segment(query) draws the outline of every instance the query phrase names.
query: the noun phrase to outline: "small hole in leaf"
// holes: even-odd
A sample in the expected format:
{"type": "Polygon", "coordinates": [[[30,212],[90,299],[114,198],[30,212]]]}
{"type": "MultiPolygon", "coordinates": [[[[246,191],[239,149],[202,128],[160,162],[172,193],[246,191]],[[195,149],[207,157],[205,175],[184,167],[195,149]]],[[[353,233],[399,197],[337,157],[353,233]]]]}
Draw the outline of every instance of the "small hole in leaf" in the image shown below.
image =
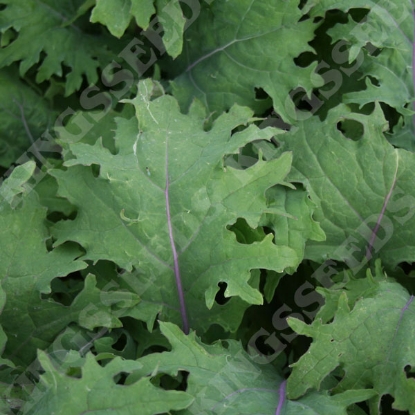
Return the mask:
{"type": "Polygon", "coordinates": [[[295,106],[299,112],[298,116],[300,120],[306,117],[308,117],[314,114],[321,108],[324,103],[325,102],[318,97],[319,93],[317,89],[312,90],[311,94],[307,94],[307,93],[304,89],[300,87],[295,89],[290,92],[290,96],[295,106]],[[301,112],[305,113],[307,114],[301,114],[301,112]]]}
{"type": "Polygon", "coordinates": [[[394,399],[391,395],[387,394],[388,395],[383,395],[381,399],[380,408],[381,408],[379,413],[383,415],[398,414],[407,414],[409,415],[409,412],[405,411],[399,411],[393,408],[394,399]]]}
{"type": "Polygon", "coordinates": [[[415,379],[415,368],[413,368],[409,365],[406,365],[404,369],[406,374],[406,377],[409,378],[415,379]]]}
{"type": "Polygon", "coordinates": [[[307,2],[307,0],[300,0],[300,2],[298,6],[299,9],[302,10],[306,4],[307,2]]]}
{"type": "Polygon", "coordinates": [[[116,270],[117,276],[123,276],[121,275],[125,274],[129,272],[125,269],[120,267],[116,267],[116,270]]]}
{"type": "Polygon", "coordinates": [[[261,88],[255,88],[255,98],[259,100],[269,99],[269,95],[261,88]]]}
{"type": "Polygon", "coordinates": [[[125,372],[121,372],[119,373],[113,377],[114,382],[118,385],[124,385],[127,378],[130,374],[125,372]]]}
{"type": "Polygon", "coordinates": [[[380,87],[380,83],[379,82],[375,77],[368,75],[368,77],[373,85],[377,87],[380,87]]]}
{"type": "Polygon", "coordinates": [[[227,283],[223,282],[219,282],[218,285],[220,289],[216,295],[215,297],[215,301],[220,305],[223,305],[227,303],[227,302],[231,299],[224,296],[226,295],[224,295],[227,288],[227,283]]]}
{"type": "Polygon", "coordinates": [[[298,88],[290,93],[291,97],[293,100],[295,105],[298,109],[310,111],[313,107],[308,102],[304,100],[304,97],[306,97],[306,91],[302,88],[298,88]]]}
{"type": "Polygon", "coordinates": [[[91,166],[91,170],[94,177],[97,178],[99,177],[100,173],[100,166],[95,164],[92,164],[91,166]]]}
{"type": "MultiPolygon", "coordinates": [[[[231,231],[235,234],[237,241],[242,244],[253,244],[251,243],[262,241],[265,237],[267,233],[265,232],[265,228],[259,227],[254,229],[250,227],[246,220],[242,218],[238,218],[236,222],[232,225],[228,225],[227,229],[231,231]]],[[[268,233],[272,232],[270,229],[268,233]]]]}
{"type": "Polygon", "coordinates": [[[119,337],[117,341],[113,344],[112,348],[119,351],[123,351],[125,349],[127,342],[127,337],[123,332],[119,337]]]}
{"type": "MultiPolygon", "coordinates": [[[[69,74],[73,72],[73,69],[69,66],[63,63],[62,62],[61,66],[63,70],[62,71],[62,78],[65,79],[69,74]]],[[[45,59],[47,55],[45,53],[44,57],[45,59]]]]}
{"type": "Polygon", "coordinates": [[[406,262],[403,262],[397,265],[403,270],[403,272],[407,275],[408,275],[415,270],[415,262],[410,263],[406,262]]]}
{"type": "Polygon", "coordinates": [[[70,377],[80,379],[82,376],[82,372],[81,368],[77,367],[70,367],[66,369],[66,375],[70,377]]]}
{"type": "Polygon", "coordinates": [[[46,300],[50,299],[65,306],[70,306],[77,295],[83,290],[84,286],[84,278],[81,273],[79,271],[68,274],[66,277],[58,277],[54,278],[51,282],[51,293],[45,294],[41,294],[42,300],[46,300]]]}
{"type": "Polygon", "coordinates": [[[189,374],[189,372],[183,370],[178,372],[177,376],[174,377],[166,374],[158,374],[152,378],[152,383],[166,390],[173,390],[186,391],[188,386],[187,381],[189,374]]]}
{"type": "Polygon", "coordinates": [[[261,128],[271,127],[278,128],[282,130],[288,131],[291,129],[291,125],[285,122],[281,117],[281,116],[273,111],[271,111],[271,112],[264,121],[263,120],[259,126],[261,128]]]}
{"type": "Polygon", "coordinates": [[[387,121],[389,122],[389,131],[392,131],[397,124],[399,123],[400,119],[402,116],[398,113],[396,109],[392,107],[385,103],[381,102],[380,104],[383,112],[387,121]]]}
{"type": "Polygon", "coordinates": [[[316,60],[317,57],[316,57],[315,53],[308,51],[302,53],[295,58],[294,59],[294,63],[298,66],[302,67],[303,68],[309,66],[312,62],[316,60]]]}
{"type": "Polygon", "coordinates": [[[267,235],[272,234],[273,236],[273,242],[275,242],[275,238],[274,231],[270,228],[265,226],[264,225],[263,230],[266,236],[267,235]]]}
{"type": "Polygon", "coordinates": [[[13,43],[17,38],[19,34],[14,28],[10,28],[3,33],[0,36],[1,42],[0,40],[1,47],[6,47],[13,43]]]}
{"type": "Polygon", "coordinates": [[[223,348],[228,349],[229,349],[229,345],[230,346],[228,341],[226,340],[222,340],[221,343],[223,347],[223,348]]]}
{"type": "Polygon", "coordinates": [[[367,19],[367,15],[369,14],[370,10],[365,8],[351,8],[348,12],[348,13],[353,20],[357,23],[364,23],[367,19]]]}
{"type": "Polygon", "coordinates": [[[382,49],[380,48],[378,48],[371,43],[369,41],[365,46],[365,48],[369,53],[371,55],[374,57],[377,57],[382,51],[382,49]]]}
{"type": "Polygon", "coordinates": [[[56,223],[63,220],[75,220],[75,219],[77,215],[77,211],[75,210],[68,215],[63,214],[65,213],[59,212],[52,212],[47,215],[47,220],[53,223],[56,223]]]}
{"type": "Polygon", "coordinates": [[[292,183],[295,187],[295,190],[293,191],[301,191],[299,190],[306,192],[307,190],[304,184],[300,182],[291,182],[291,185],[292,183]]]}
{"type": "Polygon", "coordinates": [[[360,122],[353,120],[346,119],[346,120],[338,122],[337,125],[337,129],[342,132],[342,133],[345,137],[354,141],[357,141],[363,137],[364,132],[364,128],[362,124],[360,122]]]}

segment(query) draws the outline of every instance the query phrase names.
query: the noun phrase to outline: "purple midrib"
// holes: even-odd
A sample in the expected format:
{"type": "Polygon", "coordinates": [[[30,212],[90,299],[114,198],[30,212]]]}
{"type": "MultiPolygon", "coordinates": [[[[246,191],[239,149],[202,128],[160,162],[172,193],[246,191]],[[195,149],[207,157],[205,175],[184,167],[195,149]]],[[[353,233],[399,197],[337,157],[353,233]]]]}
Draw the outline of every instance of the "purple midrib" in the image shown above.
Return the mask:
{"type": "Polygon", "coordinates": [[[286,379],[281,384],[279,390],[279,400],[278,407],[277,407],[275,415],[281,415],[283,406],[285,401],[286,379]]]}
{"type": "Polygon", "coordinates": [[[378,219],[376,224],[372,232],[370,240],[366,250],[366,259],[369,260],[372,258],[372,252],[374,245],[375,240],[380,227],[381,222],[383,218],[388,204],[391,196],[395,187],[397,179],[397,172],[398,168],[397,166],[394,179],[388,194],[387,195],[384,201],[381,212],[378,219]]]}
{"type": "Polygon", "coordinates": [[[167,137],[166,140],[166,182],[164,194],[165,194],[165,199],[167,220],[171,249],[173,254],[174,268],[175,277],[179,300],[180,306],[180,310],[182,322],[182,328],[184,333],[187,334],[189,333],[189,324],[186,309],[185,299],[184,294],[181,277],[177,250],[175,244],[173,232],[172,222],[170,209],[169,188],[170,187],[168,165],[168,152],[167,137]]]}

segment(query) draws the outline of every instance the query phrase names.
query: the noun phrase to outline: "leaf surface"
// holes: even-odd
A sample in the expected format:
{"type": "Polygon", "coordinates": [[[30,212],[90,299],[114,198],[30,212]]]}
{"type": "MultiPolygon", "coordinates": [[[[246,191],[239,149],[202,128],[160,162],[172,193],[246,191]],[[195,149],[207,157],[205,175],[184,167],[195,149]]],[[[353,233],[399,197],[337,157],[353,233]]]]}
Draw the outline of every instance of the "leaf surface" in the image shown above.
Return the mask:
{"type": "Polygon", "coordinates": [[[366,76],[366,90],[358,92],[349,93],[345,95],[343,102],[348,103],[352,102],[357,103],[361,106],[373,101],[374,97],[394,108],[404,115],[413,115],[413,110],[404,106],[413,100],[414,91],[413,86],[412,51],[413,45],[413,24],[412,7],[409,2],[388,2],[382,1],[373,6],[364,21],[357,24],[350,16],[347,24],[338,25],[329,31],[333,41],[346,40],[350,43],[350,61],[357,57],[361,51],[365,51],[359,70],[366,76]],[[397,29],[390,32],[387,28],[395,27],[397,29]],[[380,53],[374,53],[376,49],[380,49],[380,53]],[[372,81],[376,79],[377,85],[372,81]]]}
{"type": "Polygon", "coordinates": [[[272,161],[259,160],[257,164],[244,171],[222,166],[225,155],[239,152],[239,148],[254,140],[271,138],[277,130],[269,129],[260,130],[252,124],[239,133],[229,134],[237,126],[248,122],[252,114],[247,108],[235,107],[227,114],[221,116],[210,131],[203,131],[204,113],[198,103],[193,106],[189,115],[180,114],[175,98],[164,95],[151,101],[151,84],[145,81],[139,85],[139,95],[133,101],[138,119],[119,120],[116,138],[119,150],[116,155],[111,154],[98,140],[94,146],[78,143],[70,144],[71,153],[76,157],[65,161],[69,171],[53,171],[60,187],[60,194],[79,208],[76,220],[58,223],[55,228],[56,246],[67,240],[76,241],[87,249],[85,259],[93,260],[106,259],[113,261],[128,271],[134,271],[139,296],[144,299],[142,313],[149,325],[160,311],[163,318],[177,322],[180,311],[184,323],[183,309],[185,301],[190,312],[190,327],[207,329],[214,321],[234,331],[247,304],[260,304],[263,296],[249,283],[251,269],[266,268],[280,272],[289,267],[293,270],[301,260],[301,253],[287,244],[275,245],[270,234],[258,242],[249,245],[238,243],[233,233],[226,228],[243,217],[252,229],[257,227],[263,214],[280,213],[266,203],[265,190],[278,183],[285,185],[284,179],[290,168],[291,155],[287,153],[272,161]],[[226,283],[225,297],[238,297],[221,306],[214,303],[220,282],[226,283]],[[90,168],[82,165],[100,165],[99,177],[94,177],[90,168]]]}
{"type": "Polygon", "coordinates": [[[186,337],[176,325],[160,322],[162,332],[172,346],[172,350],[168,352],[151,354],[138,360],[143,366],[128,377],[127,382],[132,382],[138,378],[151,374],[166,374],[176,377],[179,371],[185,371],[189,372],[186,391],[195,398],[193,403],[187,410],[183,411],[183,415],[197,413],[229,415],[259,413],[271,413],[278,405],[278,393],[282,378],[268,365],[259,366],[254,363],[236,340],[227,340],[225,344],[217,343],[210,345],[203,344],[193,332],[186,337]],[[257,408],[261,401],[261,409],[257,408]]]}
{"type": "Polygon", "coordinates": [[[153,0],[102,0],[97,2],[92,11],[90,21],[94,23],[99,22],[107,26],[111,34],[119,38],[123,35],[129,24],[132,18],[135,18],[137,25],[144,29],[148,28],[151,16],[156,12],[153,4],[153,0]]]}
{"type": "Polygon", "coordinates": [[[0,166],[8,168],[14,162],[20,158],[40,137],[49,126],[54,119],[56,113],[48,102],[21,80],[16,72],[16,68],[10,67],[0,69],[0,95],[2,98],[0,105],[0,142],[1,149],[0,160],[0,166]]]}
{"type": "MultiPolygon", "coordinates": [[[[44,0],[40,2],[33,0],[5,0],[1,3],[7,6],[0,11],[0,29],[2,33],[14,29],[18,34],[15,40],[4,47],[0,49],[0,67],[5,67],[14,62],[20,62],[19,70],[21,77],[31,68],[41,61],[41,53],[45,55],[37,71],[36,82],[40,83],[50,79],[52,75],[63,76],[63,64],[71,70],[64,76],[66,80],[65,91],[66,96],[79,89],[85,75],[89,83],[94,83],[98,80],[97,69],[107,64],[113,57],[103,42],[103,37],[99,38],[83,32],[75,23],[71,23],[71,18],[76,15],[77,9],[80,2],[76,0],[67,1],[58,3],[50,0],[44,0]]],[[[109,45],[110,40],[106,39],[109,45]]]]}
{"type": "Polygon", "coordinates": [[[280,0],[272,2],[241,0],[236,3],[223,0],[215,0],[208,9],[203,9],[200,15],[186,32],[184,51],[175,66],[183,69],[172,84],[173,90],[182,107],[188,108],[194,96],[199,98],[211,112],[227,110],[235,103],[249,106],[257,111],[262,112],[271,106],[269,100],[255,99],[255,88],[261,88],[270,96],[275,110],[283,119],[288,120],[290,111],[295,107],[289,95],[291,91],[300,86],[307,91],[321,84],[321,77],[313,72],[314,67],[300,68],[294,63],[294,59],[302,52],[313,50],[306,44],[313,39],[315,26],[310,20],[301,22],[302,13],[298,8],[298,2],[292,0],[286,1],[280,0]]]}
{"type": "Polygon", "coordinates": [[[92,354],[87,354],[81,369],[82,373],[81,378],[69,376],[55,367],[53,362],[46,353],[39,353],[39,360],[46,372],[41,375],[41,383],[32,396],[32,400],[23,409],[23,415],[32,415],[50,413],[54,413],[62,415],[79,415],[87,413],[106,414],[115,412],[120,415],[134,415],[138,413],[145,415],[152,415],[166,413],[170,411],[183,409],[190,405],[193,399],[188,393],[177,391],[167,391],[152,385],[149,378],[143,378],[130,386],[116,385],[115,376],[121,373],[128,373],[139,367],[140,363],[116,357],[104,367],[98,364],[92,354]]]}
{"type": "Polygon", "coordinates": [[[92,330],[97,327],[118,327],[122,325],[119,319],[140,301],[136,294],[120,289],[108,291],[97,288],[94,275],[86,276],[84,287],[68,307],[40,295],[51,293],[51,281],[57,277],[63,277],[85,268],[87,264],[79,258],[82,252],[78,247],[68,244],[49,250],[46,243],[50,236],[45,225],[46,217],[46,208],[40,205],[36,191],[25,186],[34,169],[34,162],[29,162],[24,165],[17,167],[0,188],[0,193],[3,197],[0,213],[0,256],[2,260],[0,264],[1,285],[6,297],[6,304],[0,318],[0,322],[8,337],[5,354],[13,361],[31,363],[36,354],[36,348],[45,349],[61,331],[71,322],[77,322],[82,326],[92,330]]]}
{"type": "Polygon", "coordinates": [[[190,407],[180,413],[184,415],[198,413],[225,415],[275,414],[278,407],[283,414],[292,415],[300,413],[310,415],[326,413],[331,413],[337,415],[346,415],[346,407],[353,403],[366,399],[374,395],[372,391],[349,391],[334,397],[318,393],[310,394],[296,402],[286,400],[283,380],[271,365],[262,365],[255,363],[251,356],[241,347],[240,343],[234,340],[228,340],[210,345],[203,344],[193,331],[189,336],[185,336],[178,327],[170,323],[160,323],[161,331],[171,344],[172,350],[167,352],[152,354],[138,360],[143,366],[128,377],[127,382],[131,382],[147,374],[157,375],[166,374],[176,377],[180,370],[189,372],[186,391],[194,396],[194,401],[190,407]]]}
{"type": "Polygon", "coordinates": [[[396,149],[388,143],[383,134],[386,123],[378,104],[372,114],[367,115],[352,113],[346,106],[339,106],[329,112],[327,119],[323,123],[316,117],[303,122],[289,133],[278,138],[282,142],[281,151],[293,151],[293,168],[289,176],[291,180],[303,182],[320,208],[316,213],[315,218],[321,225],[328,238],[323,242],[308,241],[305,256],[317,262],[330,258],[345,262],[350,268],[360,269],[372,258],[380,257],[385,266],[393,268],[397,263],[405,261],[412,262],[414,258],[415,239],[412,230],[415,225],[415,197],[413,185],[413,166],[415,162],[415,155],[405,150],[396,149]],[[355,140],[349,139],[339,131],[338,124],[346,120],[351,120],[361,125],[364,131],[363,136],[355,140]]]}
{"type": "Polygon", "coordinates": [[[335,391],[344,391],[351,389],[373,388],[378,395],[372,400],[373,413],[378,414],[382,396],[389,394],[394,398],[393,408],[403,411],[407,410],[413,414],[415,410],[415,381],[404,371],[415,367],[415,351],[413,345],[415,330],[414,318],[415,308],[414,296],[410,296],[401,285],[393,281],[378,281],[376,295],[359,299],[351,310],[348,305],[348,296],[346,291],[342,292],[339,298],[337,311],[332,322],[324,324],[318,318],[310,326],[294,318],[288,318],[289,324],[296,332],[313,338],[313,342],[308,352],[292,365],[293,371],[288,381],[287,386],[289,397],[295,399],[302,395],[310,388],[319,389],[324,378],[338,366],[345,372],[335,391]],[[317,365],[320,370],[314,370],[317,365]]]}

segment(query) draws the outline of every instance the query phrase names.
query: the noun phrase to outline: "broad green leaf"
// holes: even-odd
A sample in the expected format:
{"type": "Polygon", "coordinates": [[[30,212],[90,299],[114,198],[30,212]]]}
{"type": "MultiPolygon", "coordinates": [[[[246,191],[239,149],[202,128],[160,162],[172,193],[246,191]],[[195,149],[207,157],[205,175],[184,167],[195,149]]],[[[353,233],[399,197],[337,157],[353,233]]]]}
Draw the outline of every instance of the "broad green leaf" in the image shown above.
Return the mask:
{"type": "MultiPolygon", "coordinates": [[[[35,191],[31,189],[20,201],[18,205],[13,207],[4,202],[0,214],[0,273],[1,285],[6,297],[6,305],[0,317],[0,322],[8,337],[6,354],[12,361],[29,363],[35,358],[36,348],[44,349],[51,343],[58,333],[72,321],[92,330],[96,327],[121,327],[120,318],[138,303],[139,299],[137,295],[122,289],[102,290],[96,287],[95,278],[91,275],[86,277],[83,289],[69,307],[65,306],[50,299],[42,298],[40,293],[47,294],[51,292],[51,281],[57,277],[62,277],[86,267],[86,263],[77,259],[82,253],[79,248],[69,244],[63,245],[55,249],[48,248],[47,243],[50,236],[45,225],[47,209],[40,205],[35,191]]],[[[0,189],[10,189],[10,182],[14,184],[20,172],[25,171],[24,180],[28,179],[24,165],[17,168],[9,178],[5,181],[0,189]]]]}
{"type": "MultiPolygon", "coordinates": [[[[164,46],[167,52],[172,58],[176,58],[181,54],[183,47],[183,39],[186,20],[183,13],[180,0],[156,0],[157,14],[158,21],[162,24],[164,31],[162,38],[164,46]]],[[[192,20],[199,17],[197,15],[191,17],[192,20]]],[[[194,9],[191,13],[195,13],[194,9]]],[[[197,4],[195,1],[193,5],[197,4]]]]}
{"type": "Polygon", "coordinates": [[[133,384],[127,386],[116,383],[115,376],[121,373],[129,373],[142,366],[137,361],[125,360],[117,357],[103,367],[98,364],[92,354],[87,354],[81,369],[81,378],[71,376],[55,367],[53,362],[46,353],[40,352],[39,357],[40,362],[46,372],[40,376],[40,384],[33,394],[31,402],[27,403],[23,409],[23,415],[49,414],[70,415],[79,415],[87,413],[92,413],[102,415],[112,413],[116,413],[120,415],[134,415],[138,413],[145,415],[152,415],[166,413],[172,410],[180,410],[189,406],[193,399],[188,393],[177,391],[167,391],[152,385],[149,378],[144,377],[133,384]]]}
{"type": "MultiPolygon", "coordinates": [[[[150,21],[151,16],[156,13],[157,7],[157,22],[161,24],[163,28],[162,40],[167,53],[175,59],[181,53],[183,45],[183,37],[184,27],[186,20],[183,15],[179,0],[98,0],[91,14],[91,22],[95,23],[99,22],[107,26],[111,34],[119,38],[123,35],[130,23],[132,18],[134,18],[138,26],[145,30],[149,28],[152,29],[156,20],[150,21]]],[[[152,40],[152,32],[146,33],[152,40]]]]}
{"type": "Polygon", "coordinates": [[[31,191],[21,202],[17,208],[13,209],[7,204],[0,213],[0,255],[2,259],[0,263],[0,275],[2,288],[6,294],[6,305],[0,317],[0,322],[9,338],[6,351],[9,357],[17,360],[24,359],[33,359],[35,352],[33,345],[40,347],[47,345],[47,338],[50,342],[58,332],[66,326],[66,321],[59,329],[59,320],[63,316],[55,311],[60,305],[41,301],[40,293],[50,293],[50,283],[53,278],[69,274],[85,267],[85,262],[75,259],[81,255],[81,251],[75,247],[62,246],[55,250],[48,251],[45,241],[50,237],[44,223],[46,216],[46,209],[39,205],[35,191],[31,191]],[[55,320],[55,325],[50,323],[55,320]]]}
{"type": "Polygon", "coordinates": [[[48,80],[53,75],[64,76],[66,80],[65,95],[69,95],[80,88],[83,80],[83,76],[86,76],[88,82],[92,84],[98,80],[97,70],[107,64],[114,57],[108,50],[109,40],[107,43],[104,36],[99,37],[83,32],[76,22],[66,27],[65,25],[76,13],[80,2],[76,0],[68,0],[57,3],[51,0],[45,0],[41,2],[33,0],[3,0],[2,4],[6,6],[0,12],[0,29],[1,33],[13,28],[17,33],[16,39],[5,47],[0,49],[0,67],[5,67],[14,62],[20,62],[19,70],[22,76],[35,65],[40,64],[37,70],[36,82],[40,83],[48,80]],[[63,64],[71,70],[64,75],[63,64]],[[41,60],[42,52],[45,57],[41,60]]]}
{"type": "Polygon", "coordinates": [[[191,406],[179,414],[184,415],[202,413],[212,415],[274,414],[282,398],[281,406],[283,414],[294,415],[299,413],[309,415],[325,414],[346,415],[346,407],[352,404],[373,397],[373,391],[364,391],[354,390],[331,397],[324,393],[314,393],[306,396],[297,401],[286,401],[284,390],[283,379],[271,365],[261,365],[254,362],[237,341],[233,340],[228,340],[210,345],[203,344],[193,331],[188,337],[176,326],[170,323],[160,323],[162,333],[166,336],[171,346],[172,350],[168,352],[150,354],[138,360],[143,366],[127,378],[127,383],[132,382],[144,375],[160,375],[167,374],[174,377],[181,371],[189,372],[186,391],[196,398],[191,406]]]}
{"type": "Polygon", "coordinates": [[[342,80],[342,85],[350,79],[356,80],[358,76],[365,81],[366,87],[360,91],[346,92],[342,97],[342,103],[356,103],[363,106],[376,100],[387,104],[401,114],[397,124],[388,136],[389,141],[396,146],[415,151],[413,115],[413,70],[412,66],[414,22],[411,2],[393,1],[375,1],[355,0],[342,3],[334,0],[324,0],[317,2],[308,2],[304,9],[313,17],[324,17],[328,8],[341,10],[347,12],[352,9],[367,10],[367,15],[363,18],[358,19],[349,14],[347,23],[337,24],[327,32],[332,38],[333,46],[331,52],[332,58],[338,63],[346,63],[348,54],[349,63],[354,61],[351,67],[342,64],[337,76],[342,80]],[[397,30],[389,30],[395,26],[397,30]]]}
{"type": "Polygon", "coordinates": [[[415,413],[415,382],[405,371],[415,367],[415,349],[414,345],[415,331],[414,315],[415,311],[414,300],[399,283],[388,281],[379,281],[376,295],[362,298],[355,303],[353,309],[349,309],[347,291],[343,291],[339,299],[337,311],[332,322],[324,324],[317,318],[310,326],[294,318],[288,318],[289,324],[296,332],[313,338],[313,342],[308,352],[292,365],[293,371],[288,380],[287,387],[289,397],[294,399],[300,397],[310,388],[319,389],[321,381],[339,366],[344,372],[344,376],[335,389],[336,392],[352,389],[373,388],[377,394],[371,401],[372,414],[378,414],[382,396],[389,394],[394,398],[393,409],[415,413]]]}
{"type": "MultiPolygon", "coordinates": [[[[101,327],[114,328],[123,326],[119,319],[127,314],[130,309],[138,302],[137,296],[131,293],[127,293],[119,290],[115,291],[108,291],[97,289],[95,278],[91,275],[85,280],[85,286],[70,306],[65,306],[50,299],[42,299],[39,294],[31,285],[4,284],[6,293],[9,297],[4,312],[0,317],[0,321],[8,336],[6,351],[6,356],[18,364],[30,364],[36,356],[36,349],[46,350],[56,338],[69,324],[74,322],[90,330],[101,327]]],[[[78,341],[73,344],[76,349],[80,347],[78,341]]]]}
{"type": "MultiPolygon", "coordinates": [[[[82,261],[76,259],[80,254],[79,249],[72,247],[63,247],[49,251],[45,243],[50,237],[44,223],[46,216],[46,209],[39,204],[37,194],[32,190],[21,202],[17,208],[13,209],[9,205],[4,205],[0,215],[0,226],[1,238],[0,251],[2,260],[0,264],[0,273],[3,286],[19,281],[35,288],[38,292],[49,293],[51,280],[58,276],[63,276],[80,269],[85,268],[86,264],[82,261]]],[[[7,185],[7,180],[3,186],[7,185]]]]}
{"type": "Polygon", "coordinates": [[[176,77],[172,85],[173,91],[183,108],[187,109],[194,97],[200,99],[210,111],[219,114],[224,110],[228,110],[234,103],[249,106],[260,113],[273,105],[275,110],[284,120],[289,121],[289,114],[294,107],[289,93],[298,87],[302,87],[309,92],[314,88],[322,84],[321,77],[313,72],[316,64],[302,69],[293,62],[300,53],[314,50],[307,43],[313,39],[316,25],[309,20],[299,22],[303,15],[296,0],[267,2],[256,0],[242,0],[235,2],[215,0],[209,8],[203,9],[193,24],[186,30],[184,52],[175,63],[176,77]],[[255,88],[261,88],[272,98],[263,100],[255,98],[255,88]]]}
{"type": "Polygon", "coordinates": [[[94,23],[99,22],[107,26],[111,34],[119,38],[123,35],[133,17],[138,24],[137,25],[143,29],[147,29],[151,16],[155,13],[154,0],[97,0],[95,7],[93,8],[90,21],[94,23]]]}
{"type": "MultiPolygon", "coordinates": [[[[290,213],[291,217],[282,215],[274,215],[263,222],[263,225],[272,229],[275,233],[275,243],[282,246],[287,245],[294,247],[301,256],[304,256],[305,245],[307,240],[321,241],[325,241],[325,235],[320,226],[312,217],[316,206],[310,199],[308,192],[298,189],[294,190],[285,188],[283,192],[280,187],[274,187],[267,192],[270,207],[282,212],[286,211],[290,213]]],[[[296,271],[292,268],[291,272],[296,271]]]]}
{"type": "Polygon", "coordinates": [[[194,401],[188,409],[179,414],[188,415],[196,413],[230,415],[260,413],[275,413],[279,398],[279,388],[283,378],[269,365],[257,365],[244,350],[239,342],[232,340],[228,340],[210,345],[203,344],[193,331],[188,337],[176,325],[160,322],[162,332],[171,345],[172,350],[168,352],[150,354],[137,361],[143,365],[127,378],[127,383],[133,382],[143,376],[148,375],[165,374],[175,377],[181,371],[188,372],[186,392],[195,397],[194,401]]]}
{"type": "Polygon", "coordinates": [[[87,250],[84,259],[95,261],[102,259],[111,260],[129,272],[135,269],[129,278],[132,289],[142,298],[135,317],[151,323],[159,312],[163,320],[179,322],[179,306],[185,303],[177,294],[179,271],[190,321],[190,327],[206,329],[214,322],[235,331],[248,304],[262,304],[262,295],[249,283],[251,269],[264,268],[281,272],[286,268],[295,269],[302,259],[302,254],[288,244],[275,245],[270,234],[262,240],[249,245],[237,243],[234,233],[226,228],[243,217],[251,228],[256,228],[264,214],[281,213],[266,205],[265,190],[276,184],[286,185],[284,179],[290,168],[291,155],[287,153],[272,161],[259,160],[257,164],[245,170],[239,170],[223,166],[223,156],[238,152],[239,148],[252,141],[271,138],[278,130],[268,128],[261,130],[252,124],[231,136],[231,131],[238,126],[249,122],[253,112],[245,108],[235,106],[230,112],[219,117],[209,131],[204,131],[204,111],[196,102],[188,115],[181,114],[174,98],[164,95],[151,101],[151,84],[147,81],[139,84],[139,95],[132,101],[138,117],[127,120],[119,120],[116,138],[119,151],[114,156],[98,140],[94,146],[78,143],[68,145],[75,158],[65,161],[68,171],[56,170],[51,173],[58,179],[60,196],[65,197],[79,209],[75,220],[60,222],[55,227],[56,247],[65,241],[77,241],[87,250]],[[225,297],[237,297],[221,307],[214,301],[221,282],[226,283],[225,297]],[[95,177],[91,168],[82,165],[100,165],[99,176],[95,177]]]}
{"type": "Polygon", "coordinates": [[[317,287],[316,291],[320,293],[324,298],[324,304],[319,310],[315,318],[325,323],[333,319],[337,310],[339,301],[343,291],[347,292],[348,307],[352,309],[357,301],[363,297],[366,298],[371,298],[376,296],[381,288],[380,282],[390,281],[394,281],[393,279],[389,279],[383,272],[380,260],[375,260],[375,273],[373,275],[370,269],[366,269],[366,278],[356,277],[351,270],[344,271],[342,277],[342,282],[334,284],[329,288],[317,287]]]}
{"type": "MultiPolygon", "coordinates": [[[[362,106],[376,99],[389,105],[404,115],[413,115],[412,108],[406,108],[407,104],[413,101],[414,90],[413,85],[412,57],[414,27],[413,23],[412,6],[409,2],[387,1],[381,1],[374,5],[363,22],[357,24],[350,16],[348,23],[343,25],[337,25],[328,32],[335,42],[345,40],[350,43],[350,61],[354,60],[364,50],[359,69],[366,77],[367,90],[346,94],[343,102],[347,103],[354,102],[362,106]],[[399,27],[399,30],[390,31],[389,27],[399,27]],[[379,53],[373,53],[377,49],[381,49],[379,53]],[[373,83],[373,79],[377,80],[377,84],[373,83]]],[[[367,2],[361,1],[362,5],[367,2]]],[[[351,6],[349,1],[347,7],[351,6]]]]}
{"type": "Polygon", "coordinates": [[[315,116],[301,123],[290,132],[277,138],[281,143],[281,151],[293,151],[293,168],[289,176],[292,181],[302,182],[309,191],[319,207],[314,216],[326,233],[327,239],[323,242],[308,242],[305,256],[319,263],[328,258],[345,262],[351,268],[360,270],[371,257],[381,257],[383,265],[392,268],[402,261],[414,262],[415,240],[412,230],[415,225],[415,199],[413,179],[414,154],[405,150],[397,149],[388,143],[383,134],[386,122],[378,104],[370,115],[356,114],[344,106],[339,106],[330,111],[324,123],[315,116]],[[363,137],[355,140],[349,139],[339,131],[337,124],[346,120],[360,123],[364,130],[363,137]]]}
{"type": "MultiPolygon", "coordinates": [[[[350,389],[348,391],[331,396],[325,391],[319,393],[313,392],[295,401],[288,400],[286,406],[285,412],[281,413],[285,415],[321,415],[325,414],[336,415],[351,415],[348,407],[354,403],[364,401],[372,397],[375,393],[371,390],[358,390],[350,389]]],[[[363,415],[359,411],[358,415],[363,415]]]]}
{"type": "Polygon", "coordinates": [[[33,145],[42,135],[56,115],[47,101],[39,95],[19,78],[15,67],[0,69],[0,95],[2,99],[0,106],[0,166],[7,168],[20,157],[30,148],[36,157],[36,150],[33,150],[33,145]]]}
{"type": "Polygon", "coordinates": [[[24,164],[16,167],[11,173],[7,180],[3,182],[0,188],[0,212],[5,208],[5,204],[12,206],[16,203],[17,204],[18,202],[15,197],[20,194],[28,192],[32,190],[31,186],[27,183],[32,176],[34,172],[37,164],[33,161],[29,161],[24,164]]]}

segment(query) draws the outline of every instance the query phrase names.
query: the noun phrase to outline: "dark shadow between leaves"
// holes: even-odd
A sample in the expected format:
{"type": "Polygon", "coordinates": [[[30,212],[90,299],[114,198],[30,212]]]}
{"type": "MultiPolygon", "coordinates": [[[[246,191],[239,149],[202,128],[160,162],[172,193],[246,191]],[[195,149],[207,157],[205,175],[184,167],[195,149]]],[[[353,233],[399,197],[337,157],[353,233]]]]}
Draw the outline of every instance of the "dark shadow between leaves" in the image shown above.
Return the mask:
{"type": "Polygon", "coordinates": [[[273,232],[269,229],[266,231],[264,227],[251,228],[244,218],[238,218],[236,222],[232,225],[228,225],[226,228],[235,234],[237,242],[244,244],[251,244],[255,242],[261,242],[265,238],[267,234],[273,232]]]}
{"type": "Polygon", "coordinates": [[[397,410],[392,407],[393,405],[394,399],[391,395],[387,394],[387,395],[382,396],[381,401],[380,408],[380,413],[383,415],[392,415],[396,414],[403,415],[407,414],[409,415],[409,411],[401,411],[397,410]]]}
{"type": "Polygon", "coordinates": [[[363,138],[364,133],[364,129],[363,125],[359,122],[354,120],[348,119],[343,120],[345,121],[341,121],[337,123],[337,129],[343,134],[345,138],[355,141],[357,141],[363,138]]]}
{"type": "Polygon", "coordinates": [[[223,282],[219,282],[218,284],[219,288],[220,288],[215,297],[215,300],[217,304],[222,305],[226,304],[230,299],[224,295],[227,288],[227,283],[223,282]]]}
{"type": "Polygon", "coordinates": [[[47,294],[41,294],[41,300],[51,300],[64,306],[70,306],[78,294],[83,290],[84,286],[84,278],[81,273],[82,272],[77,271],[69,274],[64,277],[58,277],[54,278],[51,282],[51,293],[47,294]]]}
{"type": "Polygon", "coordinates": [[[165,374],[160,373],[152,378],[152,383],[156,386],[160,387],[165,390],[186,391],[188,386],[187,381],[189,374],[190,373],[181,369],[175,377],[165,374]]]}

